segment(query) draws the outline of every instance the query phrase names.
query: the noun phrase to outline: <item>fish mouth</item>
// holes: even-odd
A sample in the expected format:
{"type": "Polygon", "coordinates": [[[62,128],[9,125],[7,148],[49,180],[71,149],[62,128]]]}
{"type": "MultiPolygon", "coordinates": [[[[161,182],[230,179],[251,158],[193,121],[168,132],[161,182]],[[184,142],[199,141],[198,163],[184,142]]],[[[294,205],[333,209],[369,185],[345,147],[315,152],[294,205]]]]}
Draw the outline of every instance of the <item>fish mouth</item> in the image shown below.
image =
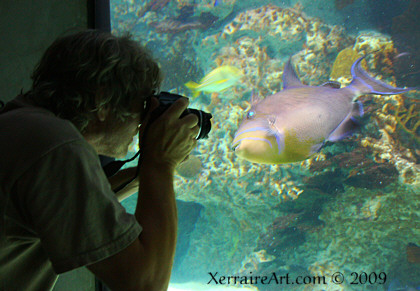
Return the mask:
{"type": "Polygon", "coordinates": [[[250,137],[246,137],[237,140],[233,142],[232,147],[232,148],[235,152],[239,147],[242,141],[246,140],[261,141],[268,143],[271,149],[273,147],[271,142],[267,139],[266,138],[250,137]]]}
{"type": "Polygon", "coordinates": [[[232,144],[232,148],[236,153],[240,148],[242,141],[248,141],[253,142],[251,141],[263,142],[269,145],[270,149],[273,149],[273,144],[269,137],[274,137],[277,144],[278,155],[279,153],[280,155],[284,146],[284,140],[281,134],[269,128],[265,127],[255,127],[251,128],[238,132],[235,136],[232,144]],[[252,134],[244,136],[242,135],[250,133],[252,134]],[[252,133],[262,133],[253,135],[252,133]]]}
{"type": "Polygon", "coordinates": [[[239,137],[242,135],[249,133],[261,132],[266,133],[268,128],[264,127],[254,127],[244,130],[240,131],[236,133],[232,144],[232,148],[235,152],[238,149],[242,141],[247,140],[257,140],[267,142],[270,146],[270,148],[272,148],[272,144],[269,140],[265,138],[252,136],[248,136],[241,138],[239,137]]]}

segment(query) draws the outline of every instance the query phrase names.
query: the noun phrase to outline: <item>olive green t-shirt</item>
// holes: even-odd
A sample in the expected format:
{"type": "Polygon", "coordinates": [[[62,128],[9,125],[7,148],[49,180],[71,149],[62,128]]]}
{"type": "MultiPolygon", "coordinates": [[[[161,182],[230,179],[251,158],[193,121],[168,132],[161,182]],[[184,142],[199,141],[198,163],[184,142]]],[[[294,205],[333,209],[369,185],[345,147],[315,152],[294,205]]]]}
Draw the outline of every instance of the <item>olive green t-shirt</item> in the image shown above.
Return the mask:
{"type": "Polygon", "coordinates": [[[17,104],[18,108],[0,114],[0,290],[48,290],[52,288],[58,274],[102,260],[123,250],[139,236],[141,228],[133,215],[127,213],[117,200],[102,169],[96,152],[69,121],[58,118],[47,110],[27,104],[20,96],[6,106],[7,108],[17,104]]]}

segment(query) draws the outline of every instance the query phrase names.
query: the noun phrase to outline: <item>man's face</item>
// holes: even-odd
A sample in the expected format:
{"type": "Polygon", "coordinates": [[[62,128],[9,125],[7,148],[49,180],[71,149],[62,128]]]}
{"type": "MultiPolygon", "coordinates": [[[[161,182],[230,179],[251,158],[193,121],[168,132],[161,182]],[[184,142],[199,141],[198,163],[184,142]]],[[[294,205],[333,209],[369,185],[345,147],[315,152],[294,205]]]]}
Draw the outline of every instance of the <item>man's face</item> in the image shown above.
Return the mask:
{"type": "Polygon", "coordinates": [[[137,113],[128,118],[124,121],[116,120],[111,118],[107,120],[108,124],[105,132],[103,142],[103,146],[104,154],[108,156],[120,159],[126,157],[128,150],[128,148],[134,137],[138,132],[140,120],[140,115],[141,114],[137,113]]]}
{"type": "Polygon", "coordinates": [[[125,118],[123,121],[116,117],[111,109],[105,107],[98,110],[97,115],[97,119],[89,124],[85,133],[83,134],[86,139],[95,149],[98,154],[120,159],[125,157],[127,155],[129,146],[132,141],[134,136],[138,134],[139,128],[144,111],[144,98],[138,98],[131,107],[130,112],[131,112],[130,117],[125,118]]]}
{"type": "Polygon", "coordinates": [[[103,132],[104,133],[101,144],[101,154],[119,159],[123,158],[127,155],[129,146],[132,142],[133,138],[138,132],[141,121],[141,117],[144,113],[144,99],[139,97],[133,104],[130,111],[132,112],[131,116],[122,121],[115,117],[109,112],[104,122],[105,124],[103,132]]]}

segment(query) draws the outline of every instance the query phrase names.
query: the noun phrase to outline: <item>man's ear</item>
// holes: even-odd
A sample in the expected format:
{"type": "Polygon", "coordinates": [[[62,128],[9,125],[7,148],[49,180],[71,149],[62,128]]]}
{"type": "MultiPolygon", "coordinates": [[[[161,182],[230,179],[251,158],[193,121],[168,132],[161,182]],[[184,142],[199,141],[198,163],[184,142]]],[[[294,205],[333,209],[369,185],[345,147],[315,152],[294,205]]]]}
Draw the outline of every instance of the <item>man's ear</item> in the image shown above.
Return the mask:
{"type": "Polygon", "coordinates": [[[105,120],[108,116],[110,112],[110,107],[108,106],[102,106],[98,109],[97,113],[97,117],[100,122],[106,121],[105,120]]]}
{"type": "Polygon", "coordinates": [[[105,105],[103,104],[104,88],[100,88],[95,97],[95,99],[96,107],[98,108],[96,113],[97,117],[97,119],[101,122],[105,121],[105,120],[108,116],[110,113],[110,107],[109,105],[105,105]]]}

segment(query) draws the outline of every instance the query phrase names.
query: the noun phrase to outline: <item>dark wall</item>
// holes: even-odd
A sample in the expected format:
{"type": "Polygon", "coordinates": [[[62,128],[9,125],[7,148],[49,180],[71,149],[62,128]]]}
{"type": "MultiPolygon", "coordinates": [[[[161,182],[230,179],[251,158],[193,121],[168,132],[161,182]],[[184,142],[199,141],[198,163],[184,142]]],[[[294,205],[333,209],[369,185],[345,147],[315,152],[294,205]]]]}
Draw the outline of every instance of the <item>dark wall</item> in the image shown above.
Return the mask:
{"type": "Polygon", "coordinates": [[[88,27],[87,12],[87,0],[0,0],[0,100],[8,101],[17,95],[21,89],[26,92],[30,87],[30,75],[34,67],[39,60],[43,52],[56,37],[66,32],[79,30],[88,27]]]}
{"type": "MultiPolygon", "coordinates": [[[[53,40],[64,33],[83,29],[88,27],[88,0],[0,0],[0,100],[8,101],[16,96],[21,90],[26,91],[31,87],[30,74],[43,53],[53,40]]],[[[65,274],[61,276],[54,290],[68,290],[70,284],[74,290],[95,290],[95,280],[91,273],[82,268],[65,274]]]]}

